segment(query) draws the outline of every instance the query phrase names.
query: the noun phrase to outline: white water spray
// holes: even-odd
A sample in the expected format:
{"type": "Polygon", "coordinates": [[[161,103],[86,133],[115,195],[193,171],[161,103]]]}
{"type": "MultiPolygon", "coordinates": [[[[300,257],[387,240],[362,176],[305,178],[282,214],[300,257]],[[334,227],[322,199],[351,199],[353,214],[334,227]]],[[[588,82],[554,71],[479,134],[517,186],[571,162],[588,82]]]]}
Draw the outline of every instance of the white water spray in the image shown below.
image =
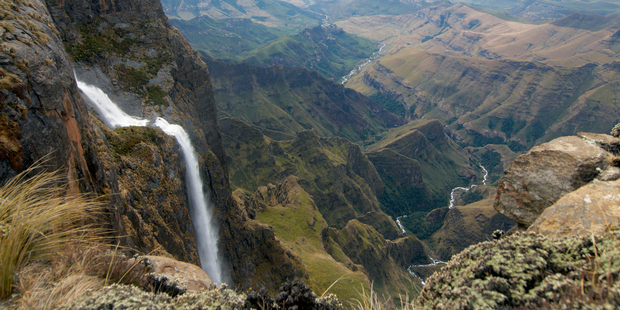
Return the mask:
{"type": "Polygon", "coordinates": [[[215,283],[222,283],[222,273],[217,253],[218,252],[217,245],[218,234],[214,225],[212,215],[202,188],[202,182],[199,171],[199,167],[195,152],[188,135],[182,127],[174,124],[169,124],[164,118],[157,118],[154,125],[158,127],[168,135],[175,137],[182,149],[187,168],[186,169],[186,181],[190,202],[190,215],[192,219],[194,231],[200,259],[202,267],[215,283]]]}
{"type": "Polygon", "coordinates": [[[405,215],[397,217],[396,222],[398,226],[404,235],[405,233],[406,235],[406,231],[403,225],[402,224],[400,219],[403,218],[407,218],[407,215],[405,215]]]}
{"type": "MultiPolygon", "coordinates": [[[[222,284],[222,271],[221,264],[218,258],[217,240],[218,233],[214,225],[210,206],[203,191],[196,154],[188,135],[181,126],[168,123],[164,118],[156,118],[154,125],[177,140],[183,152],[186,165],[186,184],[189,197],[190,212],[200,259],[202,267],[215,283],[222,284]]],[[[112,128],[132,126],[148,126],[150,121],[125,114],[100,88],[82,82],[76,79],[79,89],[93,102],[100,114],[112,128]]]]}

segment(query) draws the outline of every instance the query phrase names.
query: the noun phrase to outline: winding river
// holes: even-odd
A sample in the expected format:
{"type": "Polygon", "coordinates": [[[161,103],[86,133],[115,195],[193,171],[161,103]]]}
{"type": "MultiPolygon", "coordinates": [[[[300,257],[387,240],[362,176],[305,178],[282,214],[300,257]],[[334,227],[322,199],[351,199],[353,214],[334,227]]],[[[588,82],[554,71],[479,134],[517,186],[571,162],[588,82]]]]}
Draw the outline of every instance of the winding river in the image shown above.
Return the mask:
{"type": "MultiPolygon", "coordinates": [[[[432,268],[442,264],[446,264],[446,262],[434,258],[429,255],[429,259],[430,259],[432,263],[424,265],[410,265],[407,269],[410,275],[420,280],[423,286],[425,285],[424,279],[413,271],[414,268],[432,268]]],[[[449,209],[454,208],[455,198],[454,196],[456,191],[462,190],[466,192],[479,185],[475,184],[470,185],[472,186],[466,188],[462,187],[456,187],[452,189],[451,193],[451,197],[449,205],[449,209]]],[[[407,218],[407,215],[397,217],[396,222],[399,228],[404,235],[407,232],[402,224],[401,218],[407,218]]],[[[479,164],[480,168],[484,171],[484,175],[482,185],[487,185],[488,175],[488,171],[483,165],[479,164]]]]}
{"type": "Polygon", "coordinates": [[[380,43],[379,46],[379,51],[373,53],[371,57],[367,58],[363,63],[356,68],[355,68],[347,75],[342,77],[342,81],[341,83],[342,85],[346,84],[351,77],[359,73],[365,66],[369,64],[373,61],[383,56],[383,50],[386,46],[386,44],[384,43],[380,43]]]}

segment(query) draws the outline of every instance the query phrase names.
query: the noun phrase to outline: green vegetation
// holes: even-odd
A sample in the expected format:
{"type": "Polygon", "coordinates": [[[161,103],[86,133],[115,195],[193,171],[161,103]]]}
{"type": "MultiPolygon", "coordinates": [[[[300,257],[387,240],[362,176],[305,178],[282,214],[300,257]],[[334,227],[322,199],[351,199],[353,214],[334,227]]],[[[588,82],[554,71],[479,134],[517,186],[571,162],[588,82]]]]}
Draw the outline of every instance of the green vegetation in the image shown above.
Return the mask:
{"type": "Polygon", "coordinates": [[[368,97],[376,102],[388,111],[394,114],[402,117],[406,117],[406,110],[404,106],[401,102],[386,97],[379,92],[368,97]]]}
{"type": "Polygon", "coordinates": [[[277,65],[283,65],[295,67],[304,67],[310,70],[316,70],[324,76],[336,80],[350,72],[360,60],[368,58],[378,49],[376,45],[367,39],[351,35],[334,25],[303,29],[299,34],[291,36],[285,36],[261,46],[245,55],[246,61],[251,64],[264,66],[277,65]]]}
{"type": "Polygon", "coordinates": [[[239,60],[243,59],[242,54],[257,48],[261,45],[285,35],[294,34],[294,29],[290,29],[279,27],[269,27],[254,22],[250,19],[212,19],[207,16],[202,16],[185,22],[185,20],[172,19],[171,22],[196,49],[206,52],[211,57],[217,59],[222,59],[239,60]]]}
{"type": "Polygon", "coordinates": [[[235,117],[260,129],[262,133],[275,140],[289,140],[294,138],[296,133],[302,130],[314,129],[322,136],[339,136],[354,142],[359,142],[375,138],[389,128],[402,124],[403,120],[387,112],[373,101],[352,90],[336,84],[317,73],[300,68],[274,67],[264,68],[251,66],[246,64],[227,64],[206,59],[211,75],[219,116],[235,117]]]}
{"type": "Polygon", "coordinates": [[[404,217],[401,218],[401,223],[405,228],[407,232],[412,234],[421,239],[428,239],[431,235],[442,227],[444,221],[426,221],[426,218],[429,212],[414,212],[404,217]]]}
{"type": "Polygon", "coordinates": [[[429,279],[418,300],[425,308],[432,309],[512,308],[550,309],[614,308],[620,298],[620,294],[617,289],[617,280],[620,275],[620,262],[617,258],[620,247],[618,230],[613,230],[600,236],[561,237],[563,239],[553,239],[535,234],[518,233],[496,241],[481,243],[468,248],[454,257],[447,267],[436,273],[429,279]]]}
{"type": "Polygon", "coordinates": [[[356,297],[355,291],[349,288],[353,287],[368,286],[368,277],[359,271],[353,271],[337,261],[328,254],[323,247],[322,231],[328,226],[325,220],[306,191],[302,190],[292,201],[287,201],[287,206],[273,206],[258,212],[257,219],[261,222],[272,226],[277,237],[299,257],[308,270],[308,276],[307,283],[316,291],[320,293],[325,292],[329,287],[329,292],[337,295],[341,300],[346,301],[356,297]]]}

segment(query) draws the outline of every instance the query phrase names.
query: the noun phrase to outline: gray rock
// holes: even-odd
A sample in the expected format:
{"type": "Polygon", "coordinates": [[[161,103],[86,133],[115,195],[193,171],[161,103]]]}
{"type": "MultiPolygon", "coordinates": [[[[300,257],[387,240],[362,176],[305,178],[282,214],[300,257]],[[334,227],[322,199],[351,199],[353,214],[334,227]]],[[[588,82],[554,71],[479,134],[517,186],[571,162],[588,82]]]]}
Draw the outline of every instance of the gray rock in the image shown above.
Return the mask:
{"type": "Polygon", "coordinates": [[[620,181],[614,181],[610,182],[593,182],[574,191],[561,198],[554,204],[546,209],[530,227],[528,230],[551,236],[560,237],[564,237],[568,235],[593,234],[597,235],[606,231],[609,225],[613,225],[617,226],[620,222],[620,181]]]}
{"type": "Polygon", "coordinates": [[[520,156],[509,166],[499,184],[494,206],[497,211],[515,220],[523,228],[529,227],[543,211],[563,196],[585,185],[593,180],[609,167],[608,160],[610,154],[595,144],[574,136],[559,138],[534,148],[526,154],[520,156]]]}

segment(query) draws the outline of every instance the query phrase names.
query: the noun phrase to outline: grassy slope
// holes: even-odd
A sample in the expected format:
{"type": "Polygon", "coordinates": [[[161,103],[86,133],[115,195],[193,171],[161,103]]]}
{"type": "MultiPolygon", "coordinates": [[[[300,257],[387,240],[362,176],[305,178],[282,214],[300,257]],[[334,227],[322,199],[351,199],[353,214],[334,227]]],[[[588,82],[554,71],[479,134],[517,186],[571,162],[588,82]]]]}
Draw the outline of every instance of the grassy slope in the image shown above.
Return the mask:
{"type": "MultiPolygon", "coordinates": [[[[437,118],[448,124],[460,134],[468,145],[481,146],[490,143],[507,143],[509,139],[513,140],[511,147],[515,152],[562,135],[574,134],[579,131],[607,132],[620,118],[615,102],[617,85],[613,82],[619,71],[614,64],[599,66],[586,66],[578,68],[559,68],[528,62],[501,61],[442,56],[413,49],[405,49],[396,54],[381,59],[380,64],[392,72],[390,79],[378,68],[367,68],[366,73],[400,95],[400,99],[410,106],[413,115],[437,118]],[[487,132],[486,137],[481,134],[472,135],[474,131],[482,133],[487,132]],[[517,140],[522,146],[515,145],[517,140]]],[[[366,82],[358,76],[347,86],[362,90],[367,96],[377,93],[377,88],[369,88],[366,82]]]]}
{"type": "Polygon", "coordinates": [[[470,166],[469,157],[464,150],[445,135],[442,124],[435,120],[419,120],[392,130],[380,141],[368,147],[372,159],[379,151],[389,149],[400,155],[418,163],[424,184],[419,183],[414,186],[398,186],[389,182],[398,171],[387,172],[381,175],[387,192],[391,193],[390,197],[380,197],[388,213],[397,216],[416,211],[427,211],[433,208],[447,206],[451,189],[457,186],[467,186],[478,172],[470,166]],[[418,191],[416,196],[427,196],[422,201],[418,201],[419,197],[409,197],[408,192],[418,191]],[[396,200],[394,195],[401,198],[396,200]]]}
{"type": "Polygon", "coordinates": [[[315,129],[321,136],[340,136],[355,142],[360,142],[370,139],[392,127],[402,124],[404,121],[383,109],[373,101],[355,92],[324,78],[317,73],[300,68],[273,67],[267,68],[256,67],[245,64],[225,64],[206,60],[211,73],[219,115],[239,118],[248,123],[261,129],[264,134],[276,140],[292,139],[297,131],[315,129]]]}
{"type": "Polygon", "coordinates": [[[319,296],[325,292],[331,284],[339,280],[328,292],[337,295],[341,301],[346,302],[359,297],[353,288],[368,290],[369,280],[365,274],[360,271],[352,271],[337,261],[325,251],[322,241],[321,232],[327,225],[323,217],[314,204],[308,193],[302,190],[299,194],[300,205],[292,206],[285,206],[279,205],[269,207],[258,213],[258,221],[273,226],[276,237],[301,258],[302,262],[307,268],[309,277],[307,283],[319,296]]]}
{"type": "Polygon", "coordinates": [[[304,67],[308,69],[317,71],[326,77],[337,80],[352,70],[356,63],[371,56],[373,52],[377,50],[377,46],[367,39],[351,35],[332,25],[333,26],[308,28],[295,35],[282,37],[257,48],[243,56],[251,64],[264,66],[277,65],[284,65],[294,67],[304,67]]]}

